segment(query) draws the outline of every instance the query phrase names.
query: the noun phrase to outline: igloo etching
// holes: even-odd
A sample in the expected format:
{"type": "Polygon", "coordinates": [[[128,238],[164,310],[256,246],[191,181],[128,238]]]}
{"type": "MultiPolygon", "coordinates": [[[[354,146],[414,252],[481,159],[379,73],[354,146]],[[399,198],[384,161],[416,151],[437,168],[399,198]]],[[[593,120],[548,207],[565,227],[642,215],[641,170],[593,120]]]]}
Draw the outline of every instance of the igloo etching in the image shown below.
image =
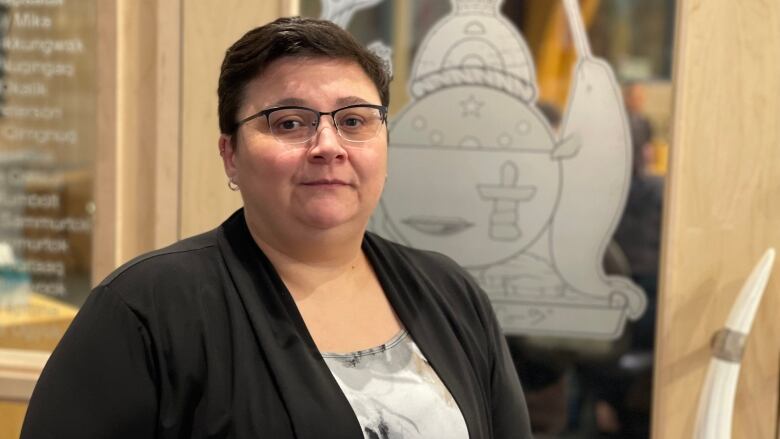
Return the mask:
{"type": "Polygon", "coordinates": [[[534,65],[524,39],[500,13],[501,0],[452,0],[452,11],[429,31],[415,58],[408,88],[412,101],[390,121],[389,176],[380,205],[371,221],[370,230],[410,246],[445,253],[467,269],[487,292],[506,333],[614,339],[622,333],[626,321],[640,318],[646,307],[645,293],[627,278],[606,275],[602,265],[604,254],[622,213],[630,181],[631,145],[620,89],[609,65],[591,55],[577,1],[564,0],[568,22],[578,53],[569,101],[561,126],[554,130],[537,107],[537,91],[534,65]]]}

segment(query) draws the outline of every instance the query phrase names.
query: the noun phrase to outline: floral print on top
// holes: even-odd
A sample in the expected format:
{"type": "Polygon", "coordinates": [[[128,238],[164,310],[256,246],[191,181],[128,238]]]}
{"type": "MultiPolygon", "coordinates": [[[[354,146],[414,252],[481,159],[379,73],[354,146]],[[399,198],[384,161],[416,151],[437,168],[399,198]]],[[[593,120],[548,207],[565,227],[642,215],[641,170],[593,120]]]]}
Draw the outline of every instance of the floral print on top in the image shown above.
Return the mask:
{"type": "Polygon", "coordinates": [[[399,439],[434,438],[465,439],[469,437],[465,421],[454,399],[406,330],[402,330],[388,342],[375,348],[348,353],[321,353],[324,359],[352,407],[363,430],[365,439],[399,439]]]}

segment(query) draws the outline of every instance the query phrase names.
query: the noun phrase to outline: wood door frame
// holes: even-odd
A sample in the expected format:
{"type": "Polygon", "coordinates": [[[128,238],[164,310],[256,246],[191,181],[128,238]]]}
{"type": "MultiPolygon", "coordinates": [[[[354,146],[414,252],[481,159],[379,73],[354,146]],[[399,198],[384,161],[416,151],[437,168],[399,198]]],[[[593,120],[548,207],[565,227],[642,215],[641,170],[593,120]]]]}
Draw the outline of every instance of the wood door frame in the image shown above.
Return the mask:
{"type": "MultiPolygon", "coordinates": [[[[776,129],[780,111],[780,2],[713,0],[708,1],[678,0],[675,44],[673,131],[665,203],[655,365],[652,430],[654,438],[692,437],[702,383],[709,363],[711,336],[723,325],[744,280],[767,247],[780,248],[780,129],[776,129]]],[[[751,331],[743,358],[734,412],[733,437],[777,438],[778,397],[780,361],[780,322],[775,315],[780,306],[780,269],[776,266],[751,331]]]]}

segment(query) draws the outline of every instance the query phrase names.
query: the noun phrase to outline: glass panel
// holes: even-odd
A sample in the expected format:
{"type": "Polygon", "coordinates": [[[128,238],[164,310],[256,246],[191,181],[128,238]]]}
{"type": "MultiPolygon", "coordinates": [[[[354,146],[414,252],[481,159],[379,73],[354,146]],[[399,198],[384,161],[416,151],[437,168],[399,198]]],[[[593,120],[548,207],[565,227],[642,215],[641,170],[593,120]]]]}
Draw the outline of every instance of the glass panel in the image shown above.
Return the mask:
{"type": "Polygon", "coordinates": [[[0,35],[2,42],[0,57],[0,193],[0,348],[52,349],[90,290],[93,196],[93,175],[96,135],[96,59],[95,46],[96,24],[96,3],[92,1],[47,0],[41,1],[9,0],[0,2],[0,35]]]}
{"type": "MultiPolygon", "coordinates": [[[[674,19],[674,0],[580,0],[581,18],[593,56],[607,61],[618,80],[612,97],[623,95],[627,155],[624,183],[610,188],[623,191],[624,209],[603,245],[603,262],[582,260],[615,279],[624,279],[622,297],[631,300],[628,291],[643,291],[641,311],[616,324],[615,331],[588,336],[581,330],[615,314],[589,312],[558,320],[545,331],[535,331],[532,324],[504,325],[528,399],[534,430],[539,437],[648,437],[663,178],[666,168],[671,90],[670,80],[674,19]]],[[[487,131],[499,134],[507,114],[540,114],[539,126],[550,126],[550,132],[539,139],[552,138],[560,152],[577,156],[577,141],[571,141],[566,129],[571,127],[577,108],[571,103],[574,80],[572,76],[581,52],[572,36],[572,19],[565,14],[564,1],[538,0],[497,1],[439,0],[416,2],[300,0],[302,15],[331,17],[368,45],[381,41],[392,49],[394,76],[390,113],[392,158],[402,163],[404,154],[415,154],[415,159],[448,164],[447,175],[462,176],[449,182],[467,192],[471,186],[460,183],[476,172],[477,153],[465,149],[485,146],[479,134],[487,131]],[[488,89],[470,90],[462,99],[423,108],[435,93],[416,93],[410,78],[419,78],[416,61],[422,50],[435,51],[444,58],[457,50],[478,51],[476,42],[461,38],[462,47],[455,47],[453,38],[442,38],[442,46],[434,50],[432,34],[441,30],[442,20],[459,10],[468,12],[462,24],[476,33],[489,33],[504,25],[495,16],[496,7],[511,28],[520,32],[535,67],[535,72],[515,75],[536,82],[536,106],[516,103],[488,89]],[[413,143],[399,127],[404,124],[421,129],[441,123],[441,140],[466,122],[454,120],[492,107],[502,109],[472,127],[475,137],[444,158],[436,155],[428,145],[437,139],[429,136],[424,153],[398,148],[398,143],[413,143]],[[480,23],[487,20],[495,25],[480,30],[480,23]],[[445,108],[455,108],[448,117],[443,115],[445,108]]],[[[540,168],[528,165],[536,157],[529,153],[514,166],[498,166],[513,160],[496,156],[499,186],[492,189],[505,194],[509,184],[515,197],[521,195],[518,183],[540,168]]],[[[432,234],[453,236],[474,226],[474,222],[450,217],[448,222],[406,215],[421,234],[408,243],[417,246],[432,234]]],[[[501,297],[495,291],[508,291],[502,281],[492,294],[490,277],[480,270],[475,259],[494,250],[486,247],[485,252],[453,252],[452,256],[472,271],[490,294],[501,320],[501,297]]],[[[529,307],[526,317],[543,319],[549,308],[562,315],[559,299],[556,284],[546,289],[537,285],[536,305],[549,303],[553,305],[529,307]]],[[[499,267],[507,272],[555,259],[550,252],[566,253],[576,247],[564,245],[553,249],[538,249],[539,258],[517,258],[499,267]]],[[[492,205],[502,211],[493,216],[522,224],[516,215],[539,216],[556,207],[529,204],[518,212],[499,201],[492,205]]],[[[491,41],[495,50],[508,60],[507,47],[515,44],[510,30],[506,37],[491,41]]],[[[495,241],[516,239],[518,229],[494,227],[491,233],[495,241]]],[[[579,203],[583,209],[602,200],[605,190],[581,194],[579,203]]],[[[600,173],[564,169],[560,175],[564,182],[600,173]]],[[[425,205],[458,205],[450,198],[425,196],[425,205]]],[[[606,155],[602,170],[609,171],[622,162],[606,155]]],[[[571,216],[571,222],[599,223],[593,216],[571,216]]],[[[493,65],[478,57],[470,59],[474,66],[493,65]]],[[[412,205],[417,191],[405,198],[404,205],[412,205]]],[[[535,101],[518,91],[519,100],[527,103],[535,101]]],[[[428,165],[424,170],[431,179],[437,174],[428,165]]],[[[552,280],[561,274],[558,266],[549,276],[552,280]]],[[[390,168],[389,188],[397,170],[390,168]]],[[[437,80],[452,80],[453,76],[440,75],[437,80]]],[[[537,190],[543,190],[547,185],[536,181],[537,190]]],[[[529,189],[523,196],[540,196],[529,189]]],[[[496,280],[507,274],[492,272],[496,280]]],[[[447,244],[444,238],[441,249],[446,253],[447,244]]],[[[514,53],[522,59],[521,48],[514,53]]],[[[520,146],[534,149],[526,142],[520,146]]]]}

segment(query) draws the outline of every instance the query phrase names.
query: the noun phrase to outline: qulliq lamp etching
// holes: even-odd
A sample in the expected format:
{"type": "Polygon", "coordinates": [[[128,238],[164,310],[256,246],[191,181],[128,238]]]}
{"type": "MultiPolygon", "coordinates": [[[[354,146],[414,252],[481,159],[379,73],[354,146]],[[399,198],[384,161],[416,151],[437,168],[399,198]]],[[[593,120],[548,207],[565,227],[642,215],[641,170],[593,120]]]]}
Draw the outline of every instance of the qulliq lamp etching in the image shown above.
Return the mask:
{"type": "MultiPolygon", "coordinates": [[[[563,2],[578,57],[568,104],[559,132],[553,129],[538,108],[534,61],[523,37],[500,12],[502,0],[451,0],[452,11],[430,29],[415,56],[408,86],[411,102],[394,117],[390,125],[389,176],[380,205],[368,226],[372,231],[403,244],[445,253],[468,270],[488,293],[505,333],[612,339],[620,336],[627,320],[637,320],[647,308],[644,291],[626,277],[606,275],[602,260],[623,211],[631,178],[632,152],[630,135],[620,89],[610,65],[592,55],[577,0],[563,2]]],[[[339,19],[375,2],[324,0],[323,11],[340,11],[339,19]]]]}
{"type": "Polygon", "coordinates": [[[775,258],[775,250],[771,248],[766,251],[745,282],[730,312],[724,328],[717,332],[712,339],[712,355],[702,391],[700,396],[694,435],[694,439],[731,439],[733,411],[737,385],[744,347],[759,305],[768,282],[775,258]]]}

